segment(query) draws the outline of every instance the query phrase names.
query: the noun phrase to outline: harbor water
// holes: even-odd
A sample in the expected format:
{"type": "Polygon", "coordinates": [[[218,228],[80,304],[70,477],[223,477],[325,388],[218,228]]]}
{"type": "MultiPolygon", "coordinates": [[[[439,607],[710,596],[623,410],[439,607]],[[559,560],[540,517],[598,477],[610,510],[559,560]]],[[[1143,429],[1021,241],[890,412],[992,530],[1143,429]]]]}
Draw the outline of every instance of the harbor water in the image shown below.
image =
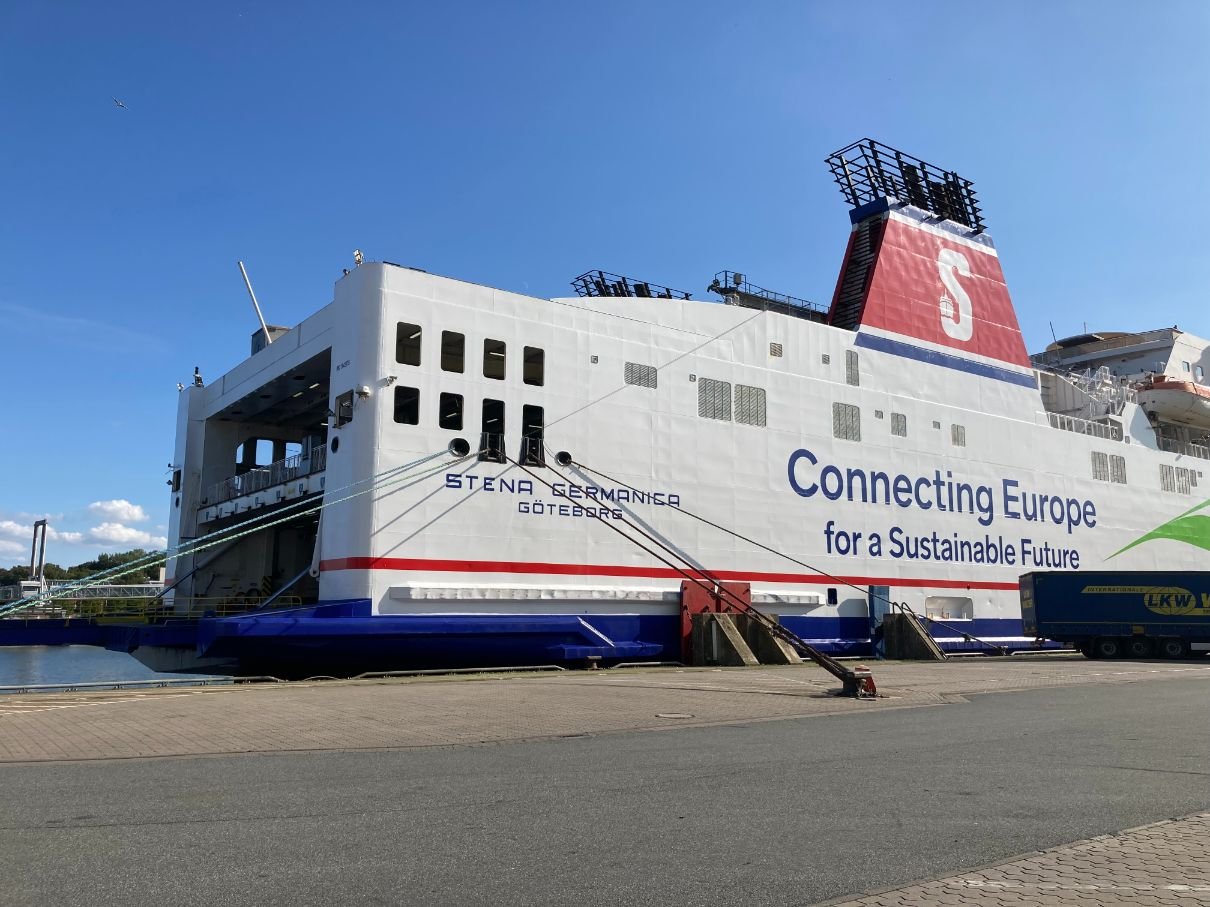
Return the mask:
{"type": "Polygon", "coordinates": [[[161,679],[182,679],[192,675],[166,674],[153,671],[128,654],[90,646],[27,646],[0,648],[0,687],[48,684],[63,684],[120,681],[145,681],[161,679]]]}

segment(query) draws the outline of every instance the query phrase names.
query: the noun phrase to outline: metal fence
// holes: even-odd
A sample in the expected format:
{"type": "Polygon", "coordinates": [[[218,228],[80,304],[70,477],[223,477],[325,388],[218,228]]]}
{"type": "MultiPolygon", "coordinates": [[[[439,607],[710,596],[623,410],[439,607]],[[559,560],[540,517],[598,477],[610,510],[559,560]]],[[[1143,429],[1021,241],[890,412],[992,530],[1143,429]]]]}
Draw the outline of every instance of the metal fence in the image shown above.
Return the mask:
{"type": "MultiPolygon", "coordinates": [[[[246,613],[259,607],[266,599],[259,596],[177,597],[170,606],[162,597],[95,599],[77,599],[55,598],[9,615],[0,614],[0,618],[17,619],[87,619],[111,622],[150,623],[171,620],[195,620],[202,617],[224,617],[246,613]]],[[[272,602],[275,608],[298,607],[304,602],[300,596],[279,596],[272,602]]]]}
{"type": "Polygon", "coordinates": [[[1115,441],[1123,441],[1123,431],[1119,424],[1108,422],[1098,422],[1048,411],[1047,416],[1050,424],[1053,428],[1115,441]]]}
{"type": "Polygon", "coordinates": [[[1210,460],[1210,446],[1187,442],[1176,441],[1160,437],[1159,445],[1162,450],[1172,453],[1210,460]]]}
{"type": "Polygon", "coordinates": [[[239,475],[233,476],[211,486],[204,494],[201,502],[203,506],[215,505],[282,484],[322,471],[326,468],[326,447],[321,445],[311,449],[308,454],[304,452],[263,467],[259,467],[239,475]]]}

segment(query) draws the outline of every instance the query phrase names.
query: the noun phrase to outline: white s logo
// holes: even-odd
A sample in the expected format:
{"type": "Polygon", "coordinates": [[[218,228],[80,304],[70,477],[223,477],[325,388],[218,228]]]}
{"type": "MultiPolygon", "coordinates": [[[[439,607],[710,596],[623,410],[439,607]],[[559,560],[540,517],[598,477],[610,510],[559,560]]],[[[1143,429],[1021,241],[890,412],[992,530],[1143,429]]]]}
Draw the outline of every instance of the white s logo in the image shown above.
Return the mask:
{"type": "Polygon", "coordinates": [[[964,342],[971,339],[973,331],[972,306],[969,296],[958,281],[955,271],[965,277],[971,276],[968,260],[961,252],[943,247],[938,256],[937,262],[940,279],[948,292],[941,297],[939,305],[941,325],[946,334],[953,339],[964,342]]]}

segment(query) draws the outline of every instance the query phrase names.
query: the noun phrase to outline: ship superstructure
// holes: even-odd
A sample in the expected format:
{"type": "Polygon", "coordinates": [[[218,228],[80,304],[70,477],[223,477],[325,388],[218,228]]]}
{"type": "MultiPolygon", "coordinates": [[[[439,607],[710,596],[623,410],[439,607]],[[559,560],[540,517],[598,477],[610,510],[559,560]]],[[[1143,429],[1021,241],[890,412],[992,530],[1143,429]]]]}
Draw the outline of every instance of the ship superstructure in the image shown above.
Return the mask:
{"type": "Polygon", "coordinates": [[[943,623],[935,632],[947,647],[968,647],[971,638],[1023,647],[1016,577],[1030,570],[1194,565],[1205,547],[1162,528],[1197,505],[1209,449],[1197,402],[1155,392],[1178,391],[1200,399],[1208,344],[1178,330],[1071,338],[1030,359],[971,182],[866,139],[828,157],[850,209],[851,233],[832,303],[827,308],[755,286],[741,273],[721,271],[709,287],[721,302],[595,270],[575,280],[576,298],[538,299],[383,262],[364,262],[337,281],[332,302],[294,328],[257,331],[251,357],[220,378],[182,391],[174,459],[170,546],[264,517],[220,544],[175,558],[169,569],[170,607],[193,614],[199,601],[246,601],[249,613],[204,618],[189,646],[142,645],[134,653],[158,668],[302,671],[679,658],[681,563],[751,586],[752,601],[813,645],[834,652],[865,654],[892,599],[943,623]],[[673,566],[642,538],[676,552],[673,566]]]}

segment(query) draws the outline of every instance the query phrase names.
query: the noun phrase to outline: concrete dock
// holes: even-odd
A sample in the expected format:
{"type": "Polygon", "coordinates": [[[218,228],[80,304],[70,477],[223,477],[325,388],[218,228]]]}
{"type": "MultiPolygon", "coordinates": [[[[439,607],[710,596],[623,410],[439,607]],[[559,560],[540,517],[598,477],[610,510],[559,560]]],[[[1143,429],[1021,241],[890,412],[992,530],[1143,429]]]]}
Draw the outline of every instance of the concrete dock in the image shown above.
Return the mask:
{"type": "Polygon", "coordinates": [[[816,667],[661,669],[11,696],[0,698],[0,859],[6,904],[327,904],[341,902],[432,904],[552,904],[605,899],[618,904],[1210,904],[1210,849],[1205,835],[1210,805],[1210,662],[1091,662],[1065,655],[873,665],[883,698],[870,702],[832,697],[837,682],[816,667]]]}

